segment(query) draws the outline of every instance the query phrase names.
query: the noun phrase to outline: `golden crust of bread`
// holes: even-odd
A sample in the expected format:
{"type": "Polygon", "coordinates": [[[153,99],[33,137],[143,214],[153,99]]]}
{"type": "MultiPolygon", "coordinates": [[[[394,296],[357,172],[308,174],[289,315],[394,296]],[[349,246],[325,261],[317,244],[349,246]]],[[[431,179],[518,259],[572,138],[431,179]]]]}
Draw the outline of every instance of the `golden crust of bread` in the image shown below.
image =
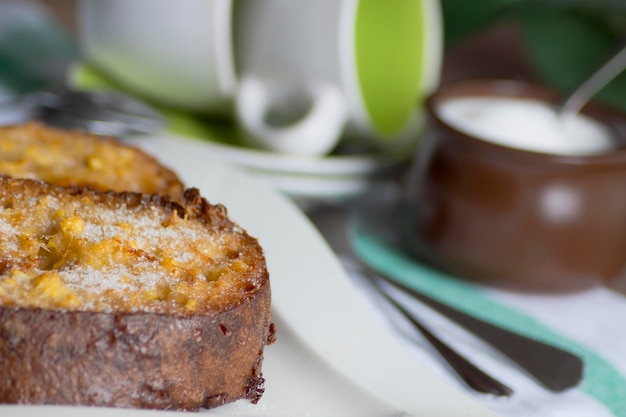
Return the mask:
{"type": "Polygon", "coordinates": [[[178,199],[184,190],[183,184],[174,172],[140,149],[124,144],[116,139],[75,131],[64,130],[48,127],[40,123],[29,123],[23,125],[0,127],[0,173],[14,177],[37,179],[64,186],[87,186],[103,190],[130,191],[151,194],[166,194],[178,199]]]}
{"type": "Polygon", "coordinates": [[[241,398],[258,399],[263,391],[261,364],[265,344],[273,342],[273,327],[271,323],[269,278],[262,250],[257,241],[229,219],[224,207],[206,202],[195,189],[186,190],[180,202],[172,202],[168,197],[127,192],[106,192],[80,187],[61,187],[39,181],[0,176],[0,362],[0,401],[11,403],[70,404],[193,410],[203,407],[212,407],[241,398]]]}

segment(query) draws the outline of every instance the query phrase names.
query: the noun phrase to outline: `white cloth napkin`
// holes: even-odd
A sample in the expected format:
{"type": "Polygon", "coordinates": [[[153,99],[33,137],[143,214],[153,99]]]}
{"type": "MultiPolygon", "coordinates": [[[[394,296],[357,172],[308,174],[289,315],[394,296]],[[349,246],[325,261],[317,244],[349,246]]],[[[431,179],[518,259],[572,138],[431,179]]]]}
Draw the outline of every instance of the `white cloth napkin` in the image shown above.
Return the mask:
{"type": "MultiPolygon", "coordinates": [[[[486,288],[462,281],[422,265],[376,236],[356,229],[353,238],[354,250],[371,266],[397,281],[475,316],[518,332],[550,343],[579,355],[585,362],[584,378],[580,385],[561,393],[553,393],[543,388],[493,348],[401,291],[388,286],[388,291],[409,310],[426,323],[432,331],[482,368],[515,390],[511,398],[495,398],[472,392],[457,378],[427,342],[395,312],[370,290],[365,292],[368,299],[377,306],[383,320],[391,320],[398,334],[417,357],[491,409],[505,417],[583,417],[626,416],[626,331],[622,328],[626,320],[626,298],[605,288],[598,288],[569,295],[543,295],[514,293],[486,288]]],[[[368,285],[359,285],[365,290],[368,285]]]]}

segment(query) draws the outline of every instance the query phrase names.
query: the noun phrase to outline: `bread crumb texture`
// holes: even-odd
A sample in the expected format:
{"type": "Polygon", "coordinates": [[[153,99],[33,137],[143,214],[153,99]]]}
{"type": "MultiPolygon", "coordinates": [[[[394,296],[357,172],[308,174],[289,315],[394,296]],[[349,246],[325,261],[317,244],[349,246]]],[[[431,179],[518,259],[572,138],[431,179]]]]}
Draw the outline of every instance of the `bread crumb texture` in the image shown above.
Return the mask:
{"type": "Polygon", "coordinates": [[[0,176],[0,306],[106,312],[120,311],[131,312],[141,311],[185,314],[223,308],[230,303],[241,302],[267,278],[258,271],[266,272],[262,252],[257,242],[229,220],[223,207],[211,205],[199,196],[196,190],[188,190],[183,204],[179,205],[161,197],[126,193],[105,193],[80,188],[66,189],[28,180],[18,180],[0,176]]]}
{"type": "Polygon", "coordinates": [[[14,177],[37,179],[64,186],[80,185],[104,190],[127,191],[165,194],[176,198],[181,196],[185,188],[175,173],[138,148],[127,145],[113,138],[107,138],[82,132],[56,129],[37,123],[0,128],[0,173],[14,177]]]}

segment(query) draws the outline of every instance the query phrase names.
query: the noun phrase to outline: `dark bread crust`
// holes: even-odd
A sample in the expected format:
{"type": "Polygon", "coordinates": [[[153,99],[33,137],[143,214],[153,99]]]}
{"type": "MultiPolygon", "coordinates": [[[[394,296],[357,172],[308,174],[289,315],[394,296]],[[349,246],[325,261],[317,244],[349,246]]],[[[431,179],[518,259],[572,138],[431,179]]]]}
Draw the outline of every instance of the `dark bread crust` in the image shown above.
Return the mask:
{"type": "MultiPolygon", "coordinates": [[[[274,329],[271,321],[269,276],[262,250],[257,241],[246,234],[246,256],[251,269],[242,274],[242,294],[227,296],[192,313],[102,312],[0,306],[0,402],[27,404],[57,404],[187,410],[213,407],[240,399],[258,400],[263,392],[263,379],[261,373],[264,346],[274,341],[274,329]]],[[[238,227],[229,219],[223,206],[210,204],[194,189],[186,190],[182,202],[172,202],[169,197],[128,192],[105,192],[79,187],[60,187],[34,180],[19,180],[0,175],[0,193],[25,196],[52,195],[69,198],[86,197],[104,206],[117,207],[122,204],[127,207],[156,206],[185,218],[198,220],[213,230],[233,230],[238,227]]]]}
{"type": "Polygon", "coordinates": [[[86,197],[95,202],[113,209],[118,206],[123,205],[131,209],[142,206],[157,206],[176,214],[181,218],[186,217],[190,219],[197,220],[213,228],[221,228],[232,229],[235,225],[228,217],[227,209],[222,204],[212,204],[202,197],[198,189],[194,188],[187,188],[182,194],[180,201],[169,195],[156,193],[152,194],[127,191],[104,190],[78,185],[65,186],[36,179],[20,178],[15,178],[0,173],[0,193],[7,195],[13,195],[22,194],[28,196],[41,196],[52,195],[60,197],[86,197]]]}
{"type": "Polygon", "coordinates": [[[270,286],[265,286],[240,305],[222,312],[184,317],[145,313],[114,314],[0,307],[0,356],[4,365],[0,368],[0,399],[6,403],[83,405],[188,410],[213,407],[243,398],[256,402],[263,393],[261,370],[264,346],[271,338],[269,310],[270,286]]]}

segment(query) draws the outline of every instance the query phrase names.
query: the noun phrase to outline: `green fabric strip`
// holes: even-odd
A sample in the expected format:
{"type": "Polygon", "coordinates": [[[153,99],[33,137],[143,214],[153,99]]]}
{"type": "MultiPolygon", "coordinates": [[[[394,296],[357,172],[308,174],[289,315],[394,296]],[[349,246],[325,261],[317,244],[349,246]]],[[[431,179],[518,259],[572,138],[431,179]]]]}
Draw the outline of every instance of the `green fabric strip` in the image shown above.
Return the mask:
{"type": "Polygon", "coordinates": [[[476,317],[567,350],[580,356],[585,362],[584,377],[580,389],[604,405],[617,417],[626,416],[626,378],[612,366],[610,362],[595,352],[577,342],[562,335],[528,315],[495,301],[477,287],[425,266],[419,263],[373,235],[369,235],[361,230],[355,229],[352,236],[355,251],[364,262],[400,284],[421,292],[476,317]]]}

